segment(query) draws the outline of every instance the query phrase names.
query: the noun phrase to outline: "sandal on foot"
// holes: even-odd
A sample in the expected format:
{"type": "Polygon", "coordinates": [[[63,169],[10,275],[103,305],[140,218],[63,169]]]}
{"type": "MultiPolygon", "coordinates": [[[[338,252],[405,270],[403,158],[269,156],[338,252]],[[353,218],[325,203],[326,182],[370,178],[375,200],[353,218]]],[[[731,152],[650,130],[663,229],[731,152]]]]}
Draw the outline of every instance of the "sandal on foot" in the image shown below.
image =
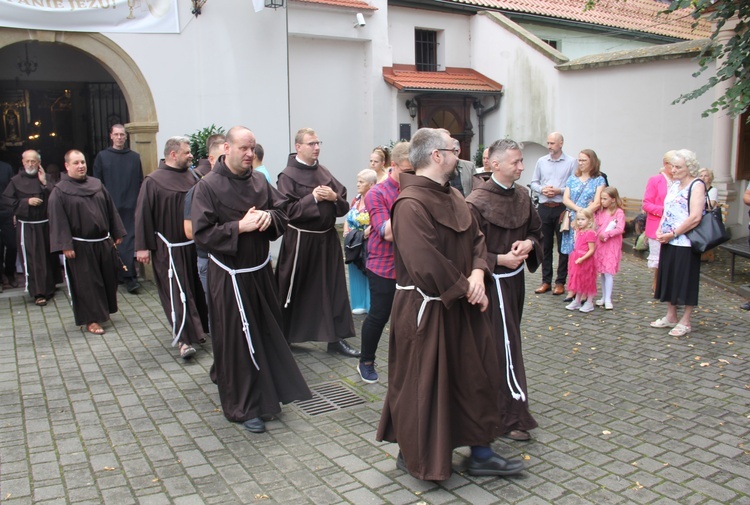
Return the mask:
{"type": "Polygon", "coordinates": [[[180,356],[181,358],[186,360],[190,358],[197,353],[196,352],[196,351],[191,345],[182,343],[181,345],[180,343],[180,356]]]}
{"type": "Polygon", "coordinates": [[[673,329],[669,331],[669,335],[672,336],[678,337],[683,336],[690,332],[691,331],[691,327],[689,325],[677,324],[673,329]]]}
{"type": "Polygon", "coordinates": [[[672,322],[668,321],[666,317],[662,317],[664,318],[657,319],[657,320],[650,323],[650,326],[654,328],[674,328],[677,324],[676,322],[672,322]]]}
{"type": "Polygon", "coordinates": [[[511,430],[510,432],[506,433],[503,437],[511,440],[518,441],[531,441],[531,436],[527,431],[521,430],[511,430]]]}
{"type": "Polygon", "coordinates": [[[90,333],[98,335],[102,335],[105,333],[102,327],[96,322],[92,322],[87,325],[87,331],[90,333]]]}
{"type": "Polygon", "coordinates": [[[47,304],[47,300],[43,297],[39,297],[35,299],[35,304],[38,306],[46,306],[47,304]]]}

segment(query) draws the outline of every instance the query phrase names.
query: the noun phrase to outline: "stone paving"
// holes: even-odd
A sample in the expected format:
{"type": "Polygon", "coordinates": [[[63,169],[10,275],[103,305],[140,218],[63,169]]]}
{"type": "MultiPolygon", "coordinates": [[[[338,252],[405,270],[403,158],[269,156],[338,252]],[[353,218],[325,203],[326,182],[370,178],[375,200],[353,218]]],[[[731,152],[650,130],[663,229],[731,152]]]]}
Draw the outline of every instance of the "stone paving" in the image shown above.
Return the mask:
{"type": "Polygon", "coordinates": [[[381,383],[366,385],[359,380],[354,361],[327,354],[323,344],[294,345],[293,352],[310,386],[337,380],[367,400],[361,405],[310,417],[297,406],[285,406],[279,419],[269,422],[266,434],[254,435],[225,420],[219,409],[217,391],[207,375],[212,361],[209,343],[187,364],[176,357],[154,285],[147,282],[141,295],[120,294],[121,311],[106,325],[104,338],[86,334],[74,325],[69,303],[61,290],[46,308],[38,308],[17,290],[0,295],[0,485],[0,502],[7,505],[68,503],[111,504],[385,503],[558,504],[750,504],[750,314],[738,309],[744,298],[704,282],[690,335],[676,339],[647,325],[666,310],[648,296],[651,279],[643,260],[626,253],[615,283],[614,311],[567,312],[560,297],[533,294],[540,274],[528,275],[523,335],[532,410],[540,426],[529,443],[498,440],[493,447],[506,456],[524,458],[526,473],[512,478],[473,478],[463,472],[467,448],[455,451],[453,476],[443,483],[421,482],[395,468],[396,445],[375,442],[374,435],[387,384],[387,334],[379,351],[381,383]]]}

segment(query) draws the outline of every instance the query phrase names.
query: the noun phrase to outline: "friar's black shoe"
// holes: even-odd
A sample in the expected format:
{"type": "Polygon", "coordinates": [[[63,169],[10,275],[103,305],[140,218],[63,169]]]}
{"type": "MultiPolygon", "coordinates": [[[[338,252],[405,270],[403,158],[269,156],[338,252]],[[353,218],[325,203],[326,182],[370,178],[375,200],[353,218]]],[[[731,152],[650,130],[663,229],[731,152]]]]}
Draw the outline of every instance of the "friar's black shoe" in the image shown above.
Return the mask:
{"type": "Polygon", "coordinates": [[[266,430],[265,426],[265,422],[260,418],[254,418],[243,422],[243,427],[248,431],[255,433],[264,433],[266,430]]]}
{"type": "Polygon", "coordinates": [[[740,308],[743,310],[750,311],[750,301],[749,301],[740,306],[740,308]]]}
{"type": "Polygon", "coordinates": [[[126,288],[128,292],[132,294],[136,294],[139,290],[141,288],[141,284],[137,282],[138,281],[132,278],[131,278],[127,280],[126,287],[126,288]]]}
{"type": "Polygon", "coordinates": [[[477,476],[507,476],[520,473],[524,468],[523,461],[515,459],[509,460],[495,453],[491,457],[483,461],[470,457],[467,470],[470,475],[477,476]]]}
{"type": "Polygon", "coordinates": [[[333,353],[337,353],[347,357],[352,357],[357,358],[361,356],[361,352],[358,351],[350,346],[344,339],[341,339],[337,342],[333,343],[329,343],[327,348],[328,352],[333,353]]]}

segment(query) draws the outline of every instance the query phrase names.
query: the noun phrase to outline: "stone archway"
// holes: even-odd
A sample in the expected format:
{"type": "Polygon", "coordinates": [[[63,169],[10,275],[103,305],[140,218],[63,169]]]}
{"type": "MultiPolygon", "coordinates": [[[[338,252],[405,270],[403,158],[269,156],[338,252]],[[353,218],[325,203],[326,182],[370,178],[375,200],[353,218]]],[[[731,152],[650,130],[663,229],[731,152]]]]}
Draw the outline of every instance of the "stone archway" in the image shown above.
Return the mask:
{"type": "Polygon", "coordinates": [[[154,100],[147,82],[137,65],[127,53],[110,39],[98,33],[87,33],[0,28],[0,48],[19,42],[34,41],[69,45],[85,53],[95,60],[112,75],[122,91],[128,106],[130,121],[125,127],[130,136],[131,149],[139,153],[143,163],[144,175],[156,170],[159,157],[156,144],[156,134],[159,130],[154,100]]]}

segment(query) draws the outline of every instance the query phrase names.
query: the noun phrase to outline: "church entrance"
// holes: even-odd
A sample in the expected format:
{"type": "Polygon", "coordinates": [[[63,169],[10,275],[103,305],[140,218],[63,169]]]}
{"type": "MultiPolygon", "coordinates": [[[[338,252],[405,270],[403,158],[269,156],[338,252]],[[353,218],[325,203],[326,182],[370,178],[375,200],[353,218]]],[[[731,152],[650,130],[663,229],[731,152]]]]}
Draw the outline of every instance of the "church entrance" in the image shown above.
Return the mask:
{"type": "Polygon", "coordinates": [[[477,98],[466,95],[457,96],[452,94],[431,94],[417,96],[419,104],[419,127],[436,128],[443,128],[449,131],[452,137],[460,142],[461,151],[460,158],[466,160],[472,160],[474,153],[471,152],[471,141],[474,134],[471,119],[472,105],[477,98]]]}

